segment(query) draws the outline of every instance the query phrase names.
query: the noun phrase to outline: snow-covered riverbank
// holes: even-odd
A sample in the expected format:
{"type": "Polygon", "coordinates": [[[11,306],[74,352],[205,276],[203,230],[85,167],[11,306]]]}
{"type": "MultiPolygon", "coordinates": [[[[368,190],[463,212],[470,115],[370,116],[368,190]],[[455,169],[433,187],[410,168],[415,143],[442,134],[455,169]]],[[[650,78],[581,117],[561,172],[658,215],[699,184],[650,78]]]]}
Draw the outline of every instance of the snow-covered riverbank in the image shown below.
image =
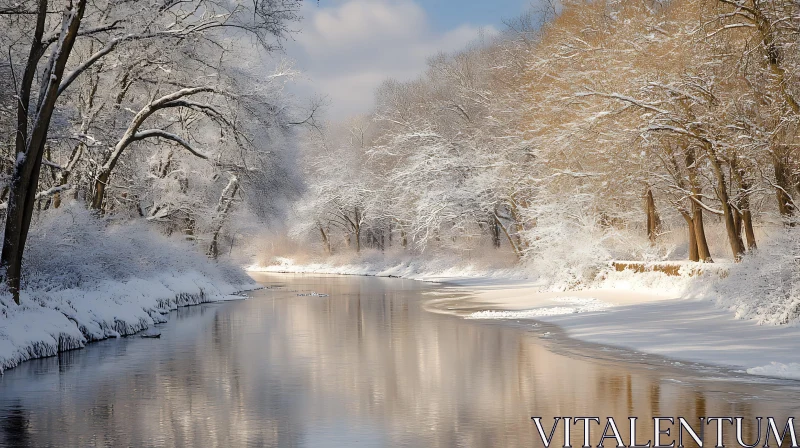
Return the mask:
{"type": "Polygon", "coordinates": [[[8,292],[0,292],[0,372],[29,359],[55,355],[62,351],[84,347],[88,342],[134,334],[166,320],[166,313],[179,307],[235,298],[232,294],[259,286],[240,268],[227,261],[213,262],[185,241],[168,238],[148,228],[146,224],[107,225],[83,209],[75,207],[56,213],[38,224],[35,233],[31,235],[24,268],[25,279],[19,305],[15,304],[8,292]]]}
{"type": "Polygon", "coordinates": [[[170,273],[147,279],[133,279],[121,282],[108,281],[89,289],[69,289],[51,292],[47,291],[24,292],[21,297],[21,305],[16,306],[8,295],[0,296],[0,309],[3,317],[0,321],[0,372],[13,367],[26,360],[54,355],[62,351],[84,347],[87,343],[114,337],[131,335],[147,329],[158,323],[166,322],[166,313],[179,307],[224,300],[241,299],[233,293],[257,287],[253,283],[245,282],[237,284],[228,283],[220,279],[212,280],[202,273],[196,272],[170,273]]]}
{"type": "Polygon", "coordinates": [[[479,303],[486,309],[468,314],[471,319],[532,319],[557,324],[571,337],[583,341],[620,347],[640,352],[659,355],[677,360],[725,366],[746,371],[751,374],[800,379],[800,351],[795,349],[800,338],[800,326],[760,325],[752,319],[737,319],[731,311],[718,307],[713,299],[698,297],[688,298],[655,290],[650,292],[608,289],[595,289],[559,292],[540,292],[535,284],[505,283],[498,281],[455,280],[449,283],[455,288],[467,288],[473,295],[466,299],[464,305],[479,303]]]}
{"type": "Polygon", "coordinates": [[[464,292],[464,298],[460,305],[449,303],[449,312],[465,315],[464,310],[471,310],[466,317],[476,319],[533,319],[557,324],[571,337],[583,341],[620,347],[644,353],[660,355],[677,360],[725,366],[757,375],[800,379],[800,351],[796,350],[796,341],[800,339],[800,327],[793,325],[764,325],[765,320],[746,315],[733,297],[719,297],[730,285],[720,288],[720,278],[681,276],[670,276],[660,273],[607,272],[603,280],[579,290],[554,291],[538,282],[525,280],[524,271],[511,269],[504,270],[458,269],[410,261],[394,265],[390,262],[336,265],[323,263],[295,265],[288,259],[278,264],[265,267],[250,267],[253,271],[395,276],[425,281],[441,282],[455,293],[464,292]]]}

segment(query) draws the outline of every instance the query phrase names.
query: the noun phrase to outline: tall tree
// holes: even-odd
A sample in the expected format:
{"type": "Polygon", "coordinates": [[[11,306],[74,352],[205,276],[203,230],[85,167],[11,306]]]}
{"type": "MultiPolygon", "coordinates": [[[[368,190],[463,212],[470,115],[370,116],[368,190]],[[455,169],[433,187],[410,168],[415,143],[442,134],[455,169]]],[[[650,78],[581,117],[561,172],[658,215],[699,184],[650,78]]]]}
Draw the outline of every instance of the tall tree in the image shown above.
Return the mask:
{"type": "Polygon", "coordinates": [[[37,104],[31,103],[31,91],[38,65],[48,46],[44,33],[48,15],[48,0],[39,0],[36,16],[36,24],[27,61],[19,89],[19,98],[17,107],[16,160],[11,177],[4,238],[0,264],[5,270],[6,282],[18,304],[23,254],[32,218],[45,144],[65,69],[76,39],[86,7],[86,0],[78,0],[76,4],[70,3],[62,14],[62,23],[43,74],[37,104]]]}

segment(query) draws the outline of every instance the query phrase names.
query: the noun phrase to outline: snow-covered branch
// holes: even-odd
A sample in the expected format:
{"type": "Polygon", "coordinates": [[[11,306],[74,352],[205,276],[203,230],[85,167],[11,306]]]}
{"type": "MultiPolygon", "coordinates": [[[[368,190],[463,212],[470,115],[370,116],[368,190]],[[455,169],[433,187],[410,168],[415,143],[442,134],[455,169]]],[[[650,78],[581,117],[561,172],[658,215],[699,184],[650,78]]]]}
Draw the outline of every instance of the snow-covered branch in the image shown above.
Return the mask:
{"type": "Polygon", "coordinates": [[[131,141],[138,141],[150,138],[161,138],[172,141],[181,145],[182,146],[195,156],[205,160],[209,160],[209,157],[196,149],[188,142],[184,139],[177,135],[160,129],[148,129],[150,130],[141,131],[136,133],[131,137],[131,141]]]}
{"type": "MultiPolygon", "coordinates": [[[[65,184],[58,186],[52,187],[44,191],[37,192],[35,196],[35,200],[39,200],[53,195],[58,193],[72,189],[72,185],[65,184]]],[[[6,210],[8,207],[8,201],[0,203],[0,210],[6,210]]]]}

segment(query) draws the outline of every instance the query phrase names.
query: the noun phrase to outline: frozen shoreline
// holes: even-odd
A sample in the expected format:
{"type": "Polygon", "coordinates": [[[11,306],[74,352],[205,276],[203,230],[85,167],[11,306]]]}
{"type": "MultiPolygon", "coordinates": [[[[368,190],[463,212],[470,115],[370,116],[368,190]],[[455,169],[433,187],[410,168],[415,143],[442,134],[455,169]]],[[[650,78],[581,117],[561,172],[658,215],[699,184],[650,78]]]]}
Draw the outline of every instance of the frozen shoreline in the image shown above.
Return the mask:
{"type": "Polygon", "coordinates": [[[131,279],[127,281],[107,281],[92,288],[46,291],[22,292],[21,305],[16,306],[8,295],[0,296],[0,308],[2,315],[0,322],[0,373],[30,359],[52,356],[64,351],[86,347],[88,343],[115,337],[130,336],[167,321],[167,313],[181,307],[221,301],[242,299],[237,293],[261,287],[256,283],[233,284],[217,280],[209,280],[201,272],[169,273],[148,279],[131,279]]]}
{"type": "Polygon", "coordinates": [[[752,320],[736,319],[733,312],[717,307],[713,299],[685,298],[676,295],[607,289],[593,289],[559,292],[539,292],[535,285],[505,284],[501,281],[488,281],[481,285],[474,281],[462,282],[452,279],[449,284],[460,289],[467,287],[474,296],[463,300],[465,305],[480,303],[484,311],[473,312],[468,318],[479,319],[532,319],[555,324],[562,328],[568,336],[581,341],[609,345],[686,362],[696,362],[734,368],[751,374],[783,378],[800,379],[800,352],[794,349],[800,336],[800,329],[796,326],[782,326],[760,325],[752,320]]]}
{"type": "Polygon", "coordinates": [[[800,327],[789,325],[760,325],[753,319],[737,319],[734,311],[719,307],[714,298],[692,291],[692,278],[623,273],[598,287],[574,291],[542,291],[541,284],[526,280],[510,271],[482,273],[478,271],[448,269],[425,272],[421,267],[408,264],[397,266],[351,265],[333,266],[322,264],[300,265],[284,264],[265,267],[250,266],[250,271],[391,276],[441,283],[447,289],[465,293],[465,298],[451,303],[456,308],[448,311],[464,317],[464,310],[472,311],[466,318],[479,319],[531,319],[555,324],[561,327],[569,337],[582,341],[613,346],[687,362],[696,362],[726,367],[756,375],[800,380],[800,351],[794,350],[800,337],[800,327]]]}
{"type": "Polygon", "coordinates": [[[259,286],[242,269],[239,263],[229,260],[211,261],[193,245],[181,239],[166,237],[153,230],[143,221],[111,226],[81,206],[67,206],[59,209],[40,221],[30,237],[23,274],[25,279],[18,306],[6,289],[0,290],[0,372],[29,359],[51,356],[64,351],[83,347],[89,342],[134,334],[166,321],[166,314],[179,307],[236,298],[232,294],[259,286]]]}

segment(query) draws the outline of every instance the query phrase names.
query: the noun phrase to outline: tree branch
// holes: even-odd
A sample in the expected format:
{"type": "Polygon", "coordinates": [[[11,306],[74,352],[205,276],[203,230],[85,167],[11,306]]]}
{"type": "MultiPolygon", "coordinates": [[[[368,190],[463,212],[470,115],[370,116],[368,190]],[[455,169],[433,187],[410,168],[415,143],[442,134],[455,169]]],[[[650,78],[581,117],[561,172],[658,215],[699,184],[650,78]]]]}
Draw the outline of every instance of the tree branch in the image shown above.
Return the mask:
{"type": "Polygon", "coordinates": [[[606,98],[614,99],[632,104],[641,108],[653,111],[661,114],[668,115],[668,111],[659,108],[652,104],[646,103],[624,95],[616,93],[609,94],[592,91],[588,91],[584,92],[579,92],[574,95],[577,97],[598,96],[606,98]]]}
{"type": "Polygon", "coordinates": [[[208,160],[208,157],[197,150],[188,142],[184,139],[177,135],[160,129],[152,129],[135,133],[130,141],[132,142],[142,140],[148,138],[163,138],[178,143],[194,155],[204,160],[208,160]]]}
{"type": "MultiPolygon", "coordinates": [[[[67,184],[63,184],[65,185],[56,186],[44,191],[38,192],[35,196],[35,200],[38,200],[42,198],[51,196],[57,193],[71,189],[73,185],[67,184]]],[[[8,202],[0,203],[0,210],[6,210],[8,207],[8,202]]]]}

